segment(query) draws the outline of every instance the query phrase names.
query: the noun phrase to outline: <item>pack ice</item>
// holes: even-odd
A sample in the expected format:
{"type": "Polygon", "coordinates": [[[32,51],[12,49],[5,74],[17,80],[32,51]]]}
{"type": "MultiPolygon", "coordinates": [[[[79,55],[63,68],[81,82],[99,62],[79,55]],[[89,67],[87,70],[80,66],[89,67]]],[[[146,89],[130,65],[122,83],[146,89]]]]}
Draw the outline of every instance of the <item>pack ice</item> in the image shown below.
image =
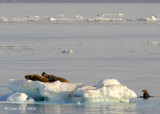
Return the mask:
{"type": "Polygon", "coordinates": [[[98,84],[94,86],[88,86],[84,85],[81,83],[66,83],[58,81],[51,83],[46,83],[38,81],[25,80],[25,79],[20,80],[10,79],[9,85],[9,89],[14,93],[8,97],[8,102],[26,102],[30,101],[29,99],[39,100],[44,99],[47,101],[55,103],[73,102],[78,103],[90,103],[113,102],[128,102],[131,100],[129,99],[135,98],[137,97],[136,93],[125,86],[120,84],[117,79],[110,79],[100,80],[98,84]]]}

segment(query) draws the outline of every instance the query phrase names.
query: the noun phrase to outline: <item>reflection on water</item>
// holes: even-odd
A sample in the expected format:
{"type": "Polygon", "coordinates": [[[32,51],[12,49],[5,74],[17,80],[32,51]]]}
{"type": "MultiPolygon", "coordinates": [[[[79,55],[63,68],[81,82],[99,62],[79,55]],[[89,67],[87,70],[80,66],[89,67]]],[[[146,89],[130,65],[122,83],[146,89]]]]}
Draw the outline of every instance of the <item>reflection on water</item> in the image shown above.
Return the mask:
{"type": "Polygon", "coordinates": [[[153,112],[155,113],[159,113],[160,109],[159,107],[160,107],[159,97],[156,96],[149,99],[145,99],[141,98],[132,99],[130,103],[100,103],[76,104],[72,102],[68,102],[63,104],[56,104],[52,102],[46,101],[45,102],[39,101],[32,103],[34,104],[20,103],[8,103],[5,101],[0,101],[0,108],[1,112],[0,113],[5,114],[21,113],[28,114],[36,113],[45,114],[86,114],[91,114],[89,113],[96,114],[124,114],[133,113],[131,114],[138,113],[142,113],[149,114],[153,112]]]}
{"type": "Polygon", "coordinates": [[[100,113],[98,114],[114,113],[118,114],[132,112],[132,113],[136,113],[136,104],[130,103],[119,103],[101,104],[84,104],[80,105],[74,104],[42,104],[42,102],[37,102],[37,104],[18,104],[6,103],[2,103],[0,104],[0,108],[3,113],[3,114],[8,113],[6,114],[17,113],[36,113],[47,113],[58,114],[56,113],[65,114],[74,114],[78,113],[83,114],[88,114],[92,113],[96,114],[100,113]]]}
{"type": "Polygon", "coordinates": [[[87,114],[91,112],[104,114],[109,113],[114,113],[118,114],[130,112],[135,112],[136,108],[136,105],[135,104],[125,103],[119,103],[113,104],[114,103],[110,104],[104,105],[106,104],[102,105],[89,105],[85,106],[85,113],[87,114]]]}

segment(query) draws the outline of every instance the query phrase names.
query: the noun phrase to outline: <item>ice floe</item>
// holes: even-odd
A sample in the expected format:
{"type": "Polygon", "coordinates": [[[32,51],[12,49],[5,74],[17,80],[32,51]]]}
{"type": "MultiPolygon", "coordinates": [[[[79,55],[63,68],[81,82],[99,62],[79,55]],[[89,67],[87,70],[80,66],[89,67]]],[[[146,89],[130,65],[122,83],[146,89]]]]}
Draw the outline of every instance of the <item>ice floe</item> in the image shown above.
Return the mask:
{"type": "Polygon", "coordinates": [[[62,53],[73,54],[75,52],[71,49],[67,49],[69,50],[63,50],[62,53]]]}
{"type": "Polygon", "coordinates": [[[27,100],[28,95],[27,95],[24,93],[14,93],[14,94],[9,96],[7,99],[8,102],[23,102],[27,100]]]}
{"type": "Polygon", "coordinates": [[[150,41],[149,40],[148,45],[152,46],[153,45],[160,45],[160,42],[156,41],[150,41]]]}
{"type": "Polygon", "coordinates": [[[128,102],[131,100],[129,99],[135,98],[137,97],[136,93],[125,86],[119,83],[118,80],[114,79],[107,79],[99,81],[99,83],[97,85],[93,86],[88,86],[84,85],[81,83],[66,83],[58,81],[51,83],[45,83],[38,81],[24,80],[26,79],[19,80],[11,79],[9,83],[9,89],[14,92],[13,93],[8,99],[9,102],[15,102],[19,101],[24,102],[26,101],[28,97],[32,98],[35,100],[45,99],[50,102],[57,103],[71,102],[80,103],[92,103],[99,102],[97,103],[112,102],[128,102]]]}
{"type": "Polygon", "coordinates": [[[15,93],[11,95],[7,98],[7,102],[26,102],[30,103],[34,102],[34,99],[28,97],[28,95],[24,93],[15,93]]]}
{"type": "Polygon", "coordinates": [[[52,17],[47,17],[47,15],[45,19],[48,21],[56,21],[56,19],[52,17]]]}
{"type": "Polygon", "coordinates": [[[59,16],[41,16],[37,15],[33,16],[29,15],[29,16],[17,18],[18,17],[12,17],[14,18],[8,17],[0,17],[0,22],[3,23],[8,23],[6,22],[13,23],[17,22],[24,23],[22,22],[27,23],[27,22],[30,23],[47,23],[59,24],[63,23],[68,24],[80,24],[90,22],[97,23],[95,24],[101,23],[101,20],[104,23],[121,22],[125,23],[123,24],[130,22],[148,22],[148,23],[159,22],[160,20],[160,19],[159,15],[153,15],[149,17],[133,17],[129,18],[124,16],[127,16],[122,13],[115,13],[111,14],[107,13],[105,14],[98,14],[94,17],[86,17],[78,14],[74,15],[67,16],[66,14],[59,14],[59,16]]]}

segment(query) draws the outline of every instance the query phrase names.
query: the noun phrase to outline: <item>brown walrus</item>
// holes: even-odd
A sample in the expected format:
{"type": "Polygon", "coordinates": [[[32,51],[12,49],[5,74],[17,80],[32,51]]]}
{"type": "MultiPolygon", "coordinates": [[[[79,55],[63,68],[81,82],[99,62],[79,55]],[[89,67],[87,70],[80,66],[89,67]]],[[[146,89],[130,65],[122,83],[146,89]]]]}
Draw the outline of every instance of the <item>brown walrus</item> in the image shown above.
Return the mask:
{"type": "Polygon", "coordinates": [[[47,72],[42,72],[42,76],[43,76],[47,78],[48,78],[49,74],[45,73],[47,72]]]}
{"type": "Polygon", "coordinates": [[[48,82],[52,82],[57,80],[52,79],[54,80],[51,81],[50,79],[40,75],[34,74],[30,75],[25,75],[25,79],[35,81],[48,82]]]}
{"type": "Polygon", "coordinates": [[[151,97],[148,92],[147,90],[142,90],[144,100],[145,99],[147,99],[151,97]]]}
{"type": "Polygon", "coordinates": [[[43,76],[50,79],[50,81],[60,80],[58,81],[63,82],[69,83],[69,81],[67,79],[53,75],[50,75],[45,72],[43,72],[42,75],[43,76]]]}

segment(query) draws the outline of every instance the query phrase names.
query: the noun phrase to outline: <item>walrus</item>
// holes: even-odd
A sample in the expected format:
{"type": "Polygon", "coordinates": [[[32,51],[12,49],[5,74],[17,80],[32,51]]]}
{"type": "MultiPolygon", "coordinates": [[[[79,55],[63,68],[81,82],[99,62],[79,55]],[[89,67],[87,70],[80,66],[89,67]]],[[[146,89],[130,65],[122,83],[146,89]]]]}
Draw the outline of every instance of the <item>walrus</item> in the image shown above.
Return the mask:
{"type": "Polygon", "coordinates": [[[47,78],[48,78],[49,74],[45,73],[47,72],[42,72],[42,76],[43,76],[47,78]]]}
{"type": "Polygon", "coordinates": [[[50,79],[51,81],[58,80],[61,82],[64,82],[69,83],[69,81],[67,79],[53,75],[50,75],[45,72],[42,72],[42,76],[43,76],[50,79]]]}
{"type": "Polygon", "coordinates": [[[148,92],[147,90],[142,90],[144,100],[145,99],[147,99],[151,97],[148,92]]]}
{"type": "Polygon", "coordinates": [[[48,82],[53,82],[56,81],[53,77],[52,81],[50,79],[40,75],[34,74],[31,75],[25,75],[25,79],[35,81],[48,82]]]}

